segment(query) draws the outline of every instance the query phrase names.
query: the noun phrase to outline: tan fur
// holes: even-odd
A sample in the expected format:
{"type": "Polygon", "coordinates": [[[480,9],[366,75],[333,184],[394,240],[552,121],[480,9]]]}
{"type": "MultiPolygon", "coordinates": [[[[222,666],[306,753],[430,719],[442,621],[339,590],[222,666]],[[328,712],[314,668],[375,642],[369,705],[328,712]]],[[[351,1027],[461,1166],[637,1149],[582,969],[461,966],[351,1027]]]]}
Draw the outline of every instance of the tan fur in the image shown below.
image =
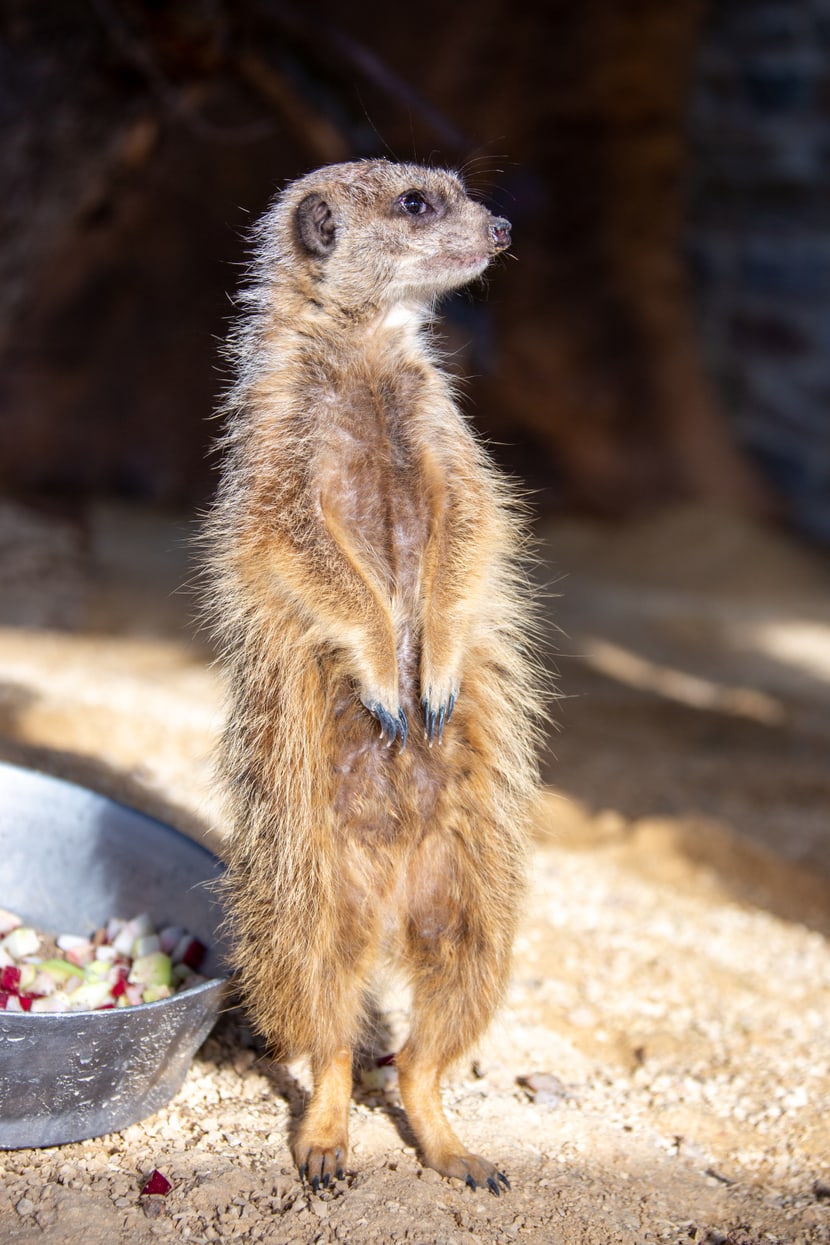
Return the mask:
{"type": "Polygon", "coordinates": [[[316,1186],[341,1171],[346,1160],[352,1053],[362,1037],[377,965],[391,958],[409,978],[413,993],[411,1033],[398,1059],[402,1099],[426,1162],[440,1172],[499,1189],[494,1165],[467,1152],[449,1128],[439,1101],[439,1076],[481,1034],[503,994],[523,884],[526,824],[537,781],[533,744],[540,708],[535,667],[527,651],[532,622],[519,561],[523,540],[516,502],[465,424],[424,332],[436,295],[473,280],[509,239],[508,227],[470,199],[454,173],[376,160],[325,167],[285,189],[258,226],[251,282],[240,298],[244,313],[231,343],[238,379],[228,398],[224,477],[207,528],[210,612],[230,676],[231,704],[220,762],[235,822],[225,880],[235,969],[253,1016],[279,1058],[309,1056],[316,1088],[294,1144],[295,1159],[316,1186]],[[440,742],[426,739],[423,699],[434,720],[458,698],[440,742]],[[400,198],[418,189],[429,208],[414,216],[400,198]],[[409,724],[408,743],[401,747],[402,713],[409,724]]]}

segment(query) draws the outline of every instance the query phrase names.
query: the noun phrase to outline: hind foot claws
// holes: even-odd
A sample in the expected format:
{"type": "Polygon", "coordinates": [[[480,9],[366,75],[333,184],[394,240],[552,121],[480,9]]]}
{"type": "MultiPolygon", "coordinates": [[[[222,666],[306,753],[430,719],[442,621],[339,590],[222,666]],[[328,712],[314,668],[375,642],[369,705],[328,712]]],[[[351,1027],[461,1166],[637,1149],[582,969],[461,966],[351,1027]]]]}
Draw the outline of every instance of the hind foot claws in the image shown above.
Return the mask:
{"type": "Polygon", "coordinates": [[[439,1173],[445,1176],[462,1180],[464,1184],[473,1190],[486,1186],[494,1196],[500,1196],[503,1188],[508,1191],[511,1187],[507,1176],[488,1161],[477,1155],[467,1153],[450,1155],[434,1163],[430,1163],[439,1173]]]}
{"type": "Polygon", "coordinates": [[[302,1162],[298,1162],[298,1169],[301,1182],[310,1184],[315,1195],[321,1189],[328,1189],[333,1180],[343,1180],[344,1176],[345,1150],[338,1145],[328,1149],[313,1147],[308,1150],[302,1162]]]}

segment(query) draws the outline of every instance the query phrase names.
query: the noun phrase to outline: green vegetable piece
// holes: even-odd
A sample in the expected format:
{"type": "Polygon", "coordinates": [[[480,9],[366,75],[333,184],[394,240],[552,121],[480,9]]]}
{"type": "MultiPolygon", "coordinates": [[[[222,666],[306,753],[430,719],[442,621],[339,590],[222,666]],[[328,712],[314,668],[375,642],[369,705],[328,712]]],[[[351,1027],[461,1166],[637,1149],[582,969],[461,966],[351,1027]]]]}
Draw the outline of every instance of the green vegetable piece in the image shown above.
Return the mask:
{"type": "Polygon", "coordinates": [[[172,986],[172,962],[169,956],[161,952],[154,952],[135,960],[129,974],[128,981],[132,984],[139,984],[145,987],[172,986]]]}
{"type": "Polygon", "coordinates": [[[42,960],[37,966],[39,970],[48,973],[60,986],[68,981],[70,977],[84,978],[84,970],[80,967],[67,961],[58,959],[42,960]]]}
{"type": "Polygon", "coordinates": [[[71,1011],[94,1010],[114,1003],[109,985],[105,982],[89,982],[78,986],[69,997],[71,1011]]]}
{"type": "Polygon", "coordinates": [[[153,1002],[170,997],[173,993],[172,987],[167,985],[149,985],[143,990],[142,997],[143,1002],[148,1003],[153,1002]]]}

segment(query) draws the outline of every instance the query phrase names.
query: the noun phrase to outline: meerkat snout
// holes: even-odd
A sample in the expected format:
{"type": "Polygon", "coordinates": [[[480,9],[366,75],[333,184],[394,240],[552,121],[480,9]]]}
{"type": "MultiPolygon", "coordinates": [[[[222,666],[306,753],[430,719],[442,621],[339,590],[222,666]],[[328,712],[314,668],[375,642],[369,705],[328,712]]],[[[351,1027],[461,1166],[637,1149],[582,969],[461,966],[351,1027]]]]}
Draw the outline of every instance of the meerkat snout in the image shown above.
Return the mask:
{"type": "Polygon", "coordinates": [[[497,217],[492,220],[489,227],[490,238],[496,251],[500,252],[507,249],[510,245],[511,241],[511,231],[512,227],[510,221],[502,217],[497,217]]]}

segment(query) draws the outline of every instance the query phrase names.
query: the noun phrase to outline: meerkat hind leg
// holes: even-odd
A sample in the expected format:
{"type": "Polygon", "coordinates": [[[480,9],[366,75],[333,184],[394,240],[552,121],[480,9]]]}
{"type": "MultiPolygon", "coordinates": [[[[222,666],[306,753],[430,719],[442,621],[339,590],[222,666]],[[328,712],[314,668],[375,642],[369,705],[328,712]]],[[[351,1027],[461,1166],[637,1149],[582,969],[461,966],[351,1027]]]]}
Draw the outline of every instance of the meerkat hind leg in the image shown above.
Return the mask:
{"type": "MultiPolygon", "coordinates": [[[[440,1097],[440,1081],[445,1070],[466,1051],[486,1027],[495,1003],[493,982],[504,973],[507,959],[497,944],[481,939],[479,945],[463,914],[459,912],[455,938],[452,934],[419,932],[417,920],[410,928],[407,959],[414,976],[411,1032],[396,1060],[402,1104],[426,1164],[445,1176],[457,1178],[474,1188],[484,1184],[498,1197],[501,1186],[510,1187],[506,1177],[489,1160],[467,1151],[448,1123],[440,1097]],[[486,962],[494,969],[492,974],[481,966],[486,962]],[[467,933],[459,932],[467,924],[467,933]]],[[[441,912],[440,894],[435,894],[441,912]]]]}
{"type": "Polygon", "coordinates": [[[327,1187],[332,1179],[342,1179],[348,1155],[348,1117],[352,1087],[352,1051],[344,1048],[326,1063],[313,1067],[313,1090],[311,1099],[299,1126],[292,1150],[301,1178],[307,1179],[316,1192],[320,1186],[327,1187]]]}
{"type": "Polygon", "coordinates": [[[472,1188],[486,1185],[494,1195],[500,1196],[500,1185],[510,1188],[508,1178],[489,1160],[468,1151],[449,1125],[440,1098],[440,1080],[443,1069],[419,1055],[408,1043],[397,1057],[400,1093],[409,1124],[417,1140],[425,1163],[444,1176],[460,1179],[472,1188]]]}

